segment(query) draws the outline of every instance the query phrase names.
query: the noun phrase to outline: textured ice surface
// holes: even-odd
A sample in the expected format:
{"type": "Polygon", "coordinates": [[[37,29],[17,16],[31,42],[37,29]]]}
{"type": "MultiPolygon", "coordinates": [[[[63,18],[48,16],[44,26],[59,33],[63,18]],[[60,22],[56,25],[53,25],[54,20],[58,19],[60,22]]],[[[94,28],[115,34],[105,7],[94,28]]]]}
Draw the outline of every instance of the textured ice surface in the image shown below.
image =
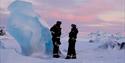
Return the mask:
{"type": "Polygon", "coordinates": [[[42,21],[39,16],[35,13],[32,7],[32,4],[28,2],[20,1],[16,1],[14,2],[10,5],[8,9],[9,9],[10,13],[11,13],[8,19],[8,24],[7,29],[10,34],[18,41],[21,46],[22,50],[22,54],[27,55],[31,55],[35,53],[41,53],[38,55],[47,54],[51,54],[52,52],[52,46],[51,35],[47,24],[45,23],[47,22],[42,21]]]}

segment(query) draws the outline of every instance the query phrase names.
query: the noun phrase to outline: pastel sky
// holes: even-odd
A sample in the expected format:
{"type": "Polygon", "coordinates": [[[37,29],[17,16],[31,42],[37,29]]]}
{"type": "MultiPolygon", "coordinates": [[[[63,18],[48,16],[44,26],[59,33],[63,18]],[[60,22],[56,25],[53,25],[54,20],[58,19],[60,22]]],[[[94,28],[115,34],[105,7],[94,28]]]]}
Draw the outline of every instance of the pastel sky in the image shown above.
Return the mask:
{"type": "MultiPolygon", "coordinates": [[[[41,18],[49,24],[49,26],[52,26],[57,20],[61,20],[63,24],[62,26],[65,31],[69,31],[70,29],[70,24],[74,23],[75,25],[76,23],[79,29],[80,33],[87,34],[85,33],[93,32],[99,30],[114,33],[118,32],[123,33],[125,33],[125,4],[125,0],[24,0],[32,3],[34,7],[33,7],[37,13],[41,16],[41,18]]],[[[0,20],[2,24],[2,17],[3,18],[10,13],[8,11],[7,9],[8,5],[14,1],[16,0],[0,0],[0,14],[4,16],[1,16],[0,18],[1,20],[0,20]]]]}

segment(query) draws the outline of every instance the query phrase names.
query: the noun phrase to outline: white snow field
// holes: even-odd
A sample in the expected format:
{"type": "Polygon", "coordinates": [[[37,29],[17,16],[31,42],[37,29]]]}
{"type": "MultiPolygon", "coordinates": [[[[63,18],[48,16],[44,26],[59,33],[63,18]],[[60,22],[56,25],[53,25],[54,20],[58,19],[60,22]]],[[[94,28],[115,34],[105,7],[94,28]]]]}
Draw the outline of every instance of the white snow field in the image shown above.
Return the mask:
{"type": "MultiPolygon", "coordinates": [[[[2,48],[1,46],[0,51],[0,63],[125,63],[125,50],[111,49],[102,49],[97,47],[101,44],[95,43],[90,43],[85,39],[80,40],[80,42],[78,39],[76,45],[77,59],[65,59],[66,54],[67,50],[68,44],[67,40],[63,40],[63,38],[61,41],[62,43],[60,47],[60,49],[62,53],[61,57],[59,58],[36,58],[29,56],[24,56],[21,54],[17,52],[16,52],[14,48],[10,48],[14,46],[16,45],[11,46],[11,47],[9,46],[8,47],[8,49],[6,45],[9,45],[10,43],[1,45],[2,46],[6,46],[6,48],[2,48]]],[[[14,38],[13,40],[6,40],[4,41],[3,39],[1,43],[3,43],[7,41],[9,42],[13,42],[14,38]]]]}

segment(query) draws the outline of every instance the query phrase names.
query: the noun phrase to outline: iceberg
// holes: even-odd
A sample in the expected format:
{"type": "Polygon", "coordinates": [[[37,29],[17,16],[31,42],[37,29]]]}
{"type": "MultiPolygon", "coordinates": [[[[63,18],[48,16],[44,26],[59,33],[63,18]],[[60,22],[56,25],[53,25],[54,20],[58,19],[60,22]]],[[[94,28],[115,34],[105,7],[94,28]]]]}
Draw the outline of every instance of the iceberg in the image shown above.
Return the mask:
{"type": "Polygon", "coordinates": [[[32,3],[27,2],[23,1],[16,0],[15,2],[14,0],[13,4],[12,2],[8,8],[10,12],[10,14],[8,18],[7,31],[18,41],[20,45],[22,50],[22,54],[26,56],[29,56],[34,54],[39,53],[39,56],[43,54],[51,55],[52,54],[52,50],[53,46],[52,45],[51,34],[49,30],[49,28],[46,22],[40,19],[39,15],[36,13],[35,12],[33,8],[32,3]]]}

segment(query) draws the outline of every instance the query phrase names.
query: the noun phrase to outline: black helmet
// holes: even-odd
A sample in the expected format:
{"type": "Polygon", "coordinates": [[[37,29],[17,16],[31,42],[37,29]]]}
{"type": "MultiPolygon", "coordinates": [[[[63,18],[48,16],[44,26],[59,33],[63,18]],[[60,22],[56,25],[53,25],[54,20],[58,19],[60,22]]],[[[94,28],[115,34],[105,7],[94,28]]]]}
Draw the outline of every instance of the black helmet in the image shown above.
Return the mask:
{"type": "Polygon", "coordinates": [[[56,25],[57,24],[59,24],[60,26],[61,22],[62,21],[57,21],[56,25]]]}
{"type": "Polygon", "coordinates": [[[76,27],[76,25],[75,24],[71,24],[72,27],[76,27]]]}

